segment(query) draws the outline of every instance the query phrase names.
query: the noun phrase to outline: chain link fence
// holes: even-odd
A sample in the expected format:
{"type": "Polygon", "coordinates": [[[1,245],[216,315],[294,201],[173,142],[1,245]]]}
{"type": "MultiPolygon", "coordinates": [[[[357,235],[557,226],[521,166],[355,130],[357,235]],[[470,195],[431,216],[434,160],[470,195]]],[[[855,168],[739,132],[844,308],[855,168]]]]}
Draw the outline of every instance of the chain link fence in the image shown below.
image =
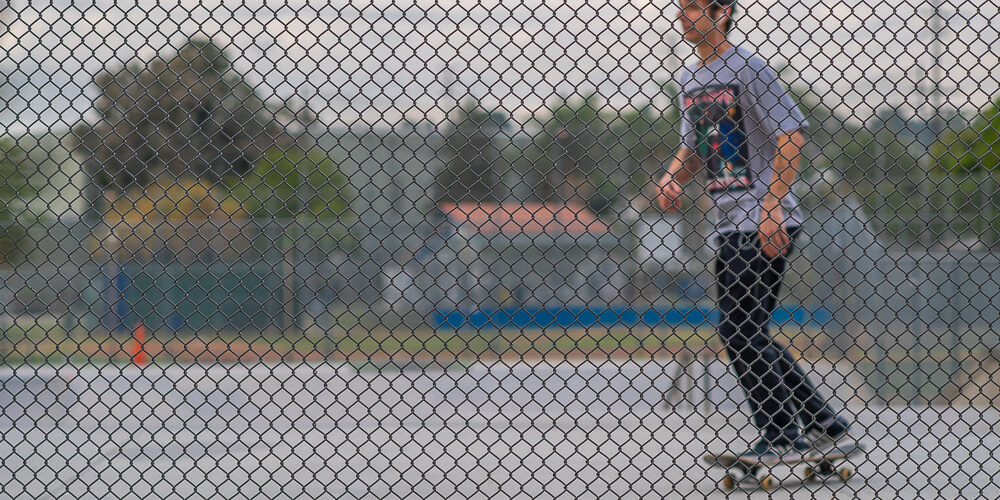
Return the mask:
{"type": "Polygon", "coordinates": [[[874,0],[786,2],[690,0],[332,2],[327,0],[11,1],[0,3],[0,494],[3,498],[697,498],[722,496],[734,488],[778,498],[999,498],[1000,261],[1000,14],[996,2],[874,0]]]}

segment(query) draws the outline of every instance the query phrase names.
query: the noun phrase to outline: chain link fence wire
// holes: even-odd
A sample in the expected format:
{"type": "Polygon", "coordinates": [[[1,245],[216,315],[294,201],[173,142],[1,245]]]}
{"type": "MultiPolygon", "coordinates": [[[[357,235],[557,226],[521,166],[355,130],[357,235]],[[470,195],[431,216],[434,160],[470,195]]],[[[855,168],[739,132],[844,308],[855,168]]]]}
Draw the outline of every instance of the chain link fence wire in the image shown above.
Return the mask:
{"type": "Polygon", "coordinates": [[[998,498],[1000,263],[1000,15],[996,2],[679,0],[334,2],[328,0],[10,1],[0,4],[0,497],[11,498],[718,498],[733,488],[777,498],[998,498]],[[769,462],[759,469],[703,459],[706,454],[783,451],[807,444],[811,463],[769,462]],[[774,253],[791,232],[790,254],[774,253]]]}

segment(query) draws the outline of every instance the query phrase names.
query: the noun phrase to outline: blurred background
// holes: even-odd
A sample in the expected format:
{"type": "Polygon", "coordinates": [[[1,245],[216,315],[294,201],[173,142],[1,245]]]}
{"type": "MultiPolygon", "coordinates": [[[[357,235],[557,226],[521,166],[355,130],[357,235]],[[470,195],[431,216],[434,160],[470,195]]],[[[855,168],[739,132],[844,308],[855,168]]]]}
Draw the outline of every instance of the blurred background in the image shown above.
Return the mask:
{"type": "MultiPolygon", "coordinates": [[[[649,184],[660,176],[677,145],[676,78],[691,49],[672,26],[677,6],[667,2],[472,4],[282,2],[138,3],[55,1],[41,4],[13,1],[2,9],[0,123],[3,127],[2,281],[4,324],[61,333],[130,330],[139,322],[163,334],[254,330],[327,336],[352,329],[482,329],[611,326],[691,326],[712,319],[711,275],[705,270],[713,255],[707,200],[697,198],[682,215],[667,215],[650,205],[649,184]]],[[[777,69],[811,122],[797,192],[810,214],[781,315],[843,351],[886,333],[909,336],[912,346],[937,344],[946,330],[962,343],[965,335],[1000,318],[995,283],[975,281],[994,272],[1000,224],[997,214],[997,32],[991,25],[997,6],[959,3],[814,2],[746,4],[733,40],[757,51],[777,69]]]]}
{"type": "MultiPolygon", "coordinates": [[[[528,497],[555,485],[597,491],[596,483],[580,484],[581,471],[610,478],[603,491],[700,492],[695,458],[742,435],[741,396],[719,353],[711,266],[714,256],[709,201],[692,185],[681,214],[666,214],[651,204],[651,189],[678,148],[677,80],[693,53],[675,27],[677,4],[667,1],[492,1],[14,0],[0,2],[0,306],[0,451],[25,463],[0,469],[0,483],[35,495],[175,491],[239,491],[237,473],[268,473],[272,497],[294,482],[300,494],[392,492],[402,482],[382,482],[397,472],[423,497],[440,492],[446,476],[461,494],[475,469],[492,455],[528,497]],[[558,438],[533,440],[538,415],[549,416],[558,438]],[[317,485],[314,471],[344,463],[355,468],[332,470],[341,483],[317,485]],[[431,431],[453,455],[435,457],[418,434],[431,431]],[[261,434],[229,439],[237,418],[261,434]],[[555,463],[543,452],[550,443],[567,460],[555,463]],[[511,417],[490,439],[494,414],[511,417]],[[248,458],[256,464],[235,470],[225,460],[248,458]],[[352,441],[350,429],[364,428],[367,442],[352,441]],[[301,463],[279,454],[295,449],[301,463]]],[[[856,416],[873,446],[864,497],[989,495],[1000,491],[987,463],[996,463],[1000,301],[1000,10],[995,2],[928,0],[741,1],[731,39],[768,60],[810,121],[796,192],[808,215],[774,320],[775,330],[844,410],[856,416]]]]}

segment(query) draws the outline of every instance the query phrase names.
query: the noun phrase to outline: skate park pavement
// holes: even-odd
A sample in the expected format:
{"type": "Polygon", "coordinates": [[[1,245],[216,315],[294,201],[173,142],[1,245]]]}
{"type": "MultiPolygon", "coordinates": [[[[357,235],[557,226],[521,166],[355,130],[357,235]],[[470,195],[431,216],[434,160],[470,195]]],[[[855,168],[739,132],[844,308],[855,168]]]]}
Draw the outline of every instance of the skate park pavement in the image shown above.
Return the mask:
{"type": "MultiPolygon", "coordinates": [[[[361,366],[330,363],[24,367],[1,369],[0,478],[11,498],[485,498],[727,498],[717,485],[723,473],[700,462],[702,454],[745,447],[753,436],[736,382],[722,362],[710,362],[699,376],[685,383],[676,360],[473,364],[458,366],[361,366]]],[[[999,498],[1000,413],[995,406],[899,405],[868,403],[856,375],[818,364],[811,366],[822,390],[835,392],[840,411],[856,422],[852,433],[868,445],[868,452],[853,462],[858,472],[851,480],[801,484],[801,471],[774,470],[782,484],[773,492],[743,486],[734,494],[755,498],[999,498]]]]}

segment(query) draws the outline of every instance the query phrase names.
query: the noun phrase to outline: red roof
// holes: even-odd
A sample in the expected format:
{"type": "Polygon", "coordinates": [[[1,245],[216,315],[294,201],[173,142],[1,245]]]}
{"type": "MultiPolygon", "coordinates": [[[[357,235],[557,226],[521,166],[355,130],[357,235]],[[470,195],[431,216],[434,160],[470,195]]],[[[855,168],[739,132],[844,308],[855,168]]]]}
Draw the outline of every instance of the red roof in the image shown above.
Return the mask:
{"type": "Polygon", "coordinates": [[[439,207],[446,215],[451,222],[459,226],[471,227],[474,231],[484,234],[494,234],[500,232],[507,234],[515,234],[520,233],[537,234],[544,232],[551,234],[568,233],[572,234],[595,233],[603,233],[607,231],[607,226],[598,220],[594,213],[581,204],[525,202],[487,203],[464,202],[460,203],[440,203],[439,207]]]}

